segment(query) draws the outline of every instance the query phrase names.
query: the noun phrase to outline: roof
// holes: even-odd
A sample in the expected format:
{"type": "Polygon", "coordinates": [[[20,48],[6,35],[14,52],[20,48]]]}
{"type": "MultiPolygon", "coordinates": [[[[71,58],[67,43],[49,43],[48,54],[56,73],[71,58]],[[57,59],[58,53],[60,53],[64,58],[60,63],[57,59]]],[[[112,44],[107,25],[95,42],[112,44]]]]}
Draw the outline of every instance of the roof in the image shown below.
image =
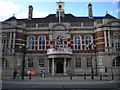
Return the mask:
{"type": "Polygon", "coordinates": [[[15,16],[13,16],[8,19],[4,21],[10,21],[17,20],[15,16]]]}
{"type": "MultiPolygon", "coordinates": [[[[98,17],[94,17],[91,19],[88,17],[77,17],[71,14],[65,14],[64,17],[61,17],[61,22],[70,22],[68,23],[75,22],[93,22],[98,19],[104,19],[102,18],[111,19],[117,19],[109,14],[104,15],[106,16],[98,17]]],[[[58,17],[56,17],[56,14],[50,14],[46,17],[42,18],[32,18],[30,21],[28,18],[24,19],[17,19],[15,18],[17,17],[13,16],[10,18],[4,21],[10,21],[14,20],[21,21],[25,23],[49,23],[54,22],[52,23],[57,22],[58,22],[58,17]]]]}

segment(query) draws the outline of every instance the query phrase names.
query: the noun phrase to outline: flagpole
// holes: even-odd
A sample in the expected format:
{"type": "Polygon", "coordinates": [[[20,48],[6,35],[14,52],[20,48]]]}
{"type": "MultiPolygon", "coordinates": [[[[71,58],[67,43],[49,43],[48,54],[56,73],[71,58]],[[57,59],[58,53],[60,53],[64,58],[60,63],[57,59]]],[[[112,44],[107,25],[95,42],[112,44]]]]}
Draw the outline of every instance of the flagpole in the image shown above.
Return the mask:
{"type": "Polygon", "coordinates": [[[59,24],[61,22],[60,13],[60,9],[59,12],[59,24]]]}

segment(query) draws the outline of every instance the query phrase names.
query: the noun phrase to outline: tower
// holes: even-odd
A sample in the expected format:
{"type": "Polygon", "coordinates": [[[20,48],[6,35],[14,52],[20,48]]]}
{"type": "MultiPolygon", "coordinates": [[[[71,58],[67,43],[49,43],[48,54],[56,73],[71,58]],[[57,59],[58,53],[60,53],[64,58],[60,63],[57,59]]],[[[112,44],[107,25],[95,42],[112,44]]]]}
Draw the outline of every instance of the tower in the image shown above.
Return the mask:
{"type": "Polygon", "coordinates": [[[29,7],[28,18],[29,19],[31,20],[33,15],[33,7],[30,5],[29,7]]]}
{"type": "Polygon", "coordinates": [[[88,5],[88,16],[89,18],[93,18],[92,8],[92,4],[90,2],[88,5]]]}
{"type": "Polygon", "coordinates": [[[64,17],[64,2],[56,2],[57,6],[56,4],[57,8],[56,6],[57,10],[56,8],[56,17],[59,17],[59,22],[61,22],[61,17],[64,17]]]}

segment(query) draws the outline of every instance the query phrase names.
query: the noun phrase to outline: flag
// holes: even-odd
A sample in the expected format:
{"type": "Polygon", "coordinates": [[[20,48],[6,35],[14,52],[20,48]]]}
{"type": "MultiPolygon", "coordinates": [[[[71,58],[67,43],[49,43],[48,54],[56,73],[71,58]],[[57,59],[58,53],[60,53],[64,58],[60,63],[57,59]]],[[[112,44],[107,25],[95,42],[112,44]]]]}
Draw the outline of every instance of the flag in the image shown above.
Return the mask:
{"type": "Polygon", "coordinates": [[[60,41],[57,41],[57,44],[60,44],[60,41]]]}
{"type": "Polygon", "coordinates": [[[57,45],[54,45],[54,48],[57,49],[57,45]]]}
{"type": "Polygon", "coordinates": [[[64,38],[60,36],[60,40],[62,41],[63,39],[64,38]]]}

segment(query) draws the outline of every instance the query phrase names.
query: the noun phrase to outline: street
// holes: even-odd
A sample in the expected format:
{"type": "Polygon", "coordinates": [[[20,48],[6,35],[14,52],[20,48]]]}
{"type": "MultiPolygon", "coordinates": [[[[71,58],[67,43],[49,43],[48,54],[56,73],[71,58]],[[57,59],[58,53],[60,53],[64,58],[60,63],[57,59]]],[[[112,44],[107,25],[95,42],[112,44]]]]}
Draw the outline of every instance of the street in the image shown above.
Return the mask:
{"type": "Polygon", "coordinates": [[[59,81],[60,82],[49,81],[45,82],[47,81],[38,81],[40,82],[36,81],[37,82],[33,81],[19,81],[15,80],[17,81],[3,81],[2,84],[2,90],[46,90],[48,89],[57,90],[55,89],[60,90],[102,90],[100,89],[104,90],[102,89],[109,90],[120,90],[117,88],[120,88],[120,81],[119,83],[114,81],[109,81],[108,83],[104,81],[105,82],[97,81],[81,81],[80,83],[78,82],[73,81],[75,80],[68,82],[70,81],[67,81],[63,82],[63,85],[62,82],[59,81]]]}
{"type": "Polygon", "coordinates": [[[108,90],[120,90],[120,82],[116,80],[112,80],[110,76],[110,78],[108,77],[104,77],[103,80],[100,80],[99,77],[94,77],[96,78],[92,80],[91,77],[87,77],[85,80],[83,77],[77,76],[73,76],[71,80],[70,77],[66,76],[56,76],[54,77],[50,76],[46,77],[32,76],[32,78],[30,79],[27,77],[26,76],[24,80],[20,78],[13,80],[15,79],[10,79],[10,78],[2,80],[2,90],[105,90],[103,89],[108,90]]]}

